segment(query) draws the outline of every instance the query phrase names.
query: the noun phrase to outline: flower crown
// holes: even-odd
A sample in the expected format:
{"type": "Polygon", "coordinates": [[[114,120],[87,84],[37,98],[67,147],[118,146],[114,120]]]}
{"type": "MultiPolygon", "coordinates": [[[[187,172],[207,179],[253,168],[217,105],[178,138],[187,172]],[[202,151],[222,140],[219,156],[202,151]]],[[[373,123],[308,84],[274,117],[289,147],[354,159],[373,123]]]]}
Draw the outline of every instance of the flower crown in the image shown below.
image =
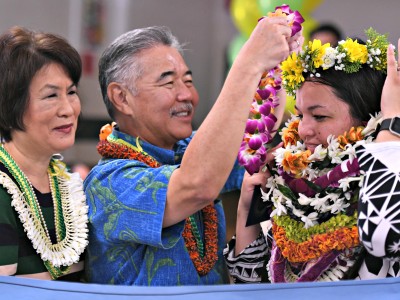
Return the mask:
{"type": "Polygon", "coordinates": [[[364,32],[368,38],[365,44],[361,44],[356,40],[348,38],[339,42],[336,48],[331,47],[329,43],[322,44],[320,40],[314,40],[309,42],[302,51],[298,55],[294,52],[281,64],[282,76],[282,84],[288,95],[295,96],[295,94],[305,80],[304,73],[310,73],[309,77],[321,77],[320,71],[326,70],[334,67],[337,71],[343,71],[347,73],[353,73],[357,72],[366,64],[372,68],[386,73],[387,59],[387,48],[389,44],[387,38],[387,34],[383,35],[379,34],[374,29],[370,28],[364,32]]]}

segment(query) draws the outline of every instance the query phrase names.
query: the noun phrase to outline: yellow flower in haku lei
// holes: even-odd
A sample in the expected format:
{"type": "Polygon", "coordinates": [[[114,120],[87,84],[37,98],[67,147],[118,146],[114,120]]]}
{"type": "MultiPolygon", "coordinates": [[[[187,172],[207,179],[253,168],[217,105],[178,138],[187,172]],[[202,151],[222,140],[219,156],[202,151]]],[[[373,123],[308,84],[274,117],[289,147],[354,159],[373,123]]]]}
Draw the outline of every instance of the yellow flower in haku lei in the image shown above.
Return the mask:
{"type": "Polygon", "coordinates": [[[321,67],[324,63],[324,59],[325,53],[327,48],[330,47],[330,43],[327,43],[323,45],[322,44],[320,40],[314,40],[311,42],[310,40],[309,45],[309,49],[310,47],[311,51],[313,58],[314,67],[317,68],[321,67]]]}
{"type": "Polygon", "coordinates": [[[282,74],[284,75],[285,85],[287,90],[291,89],[294,90],[304,82],[303,70],[304,70],[301,59],[299,58],[295,52],[293,52],[291,56],[290,56],[283,62],[281,66],[282,74]]]}
{"type": "Polygon", "coordinates": [[[362,44],[359,44],[357,40],[347,39],[346,41],[341,44],[341,46],[345,49],[347,53],[347,57],[350,62],[359,62],[363,64],[367,62],[368,56],[367,46],[362,44]]]}
{"type": "Polygon", "coordinates": [[[322,45],[320,40],[311,41],[297,54],[294,53],[281,63],[282,69],[282,84],[288,95],[296,97],[296,92],[302,85],[305,80],[304,76],[307,77],[320,77],[325,75],[322,71],[332,68],[337,71],[343,71],[347,73],[351,73],[358,72],[363,66],[386,72],[387,59],[386,56],[387,48],[389,43],[386,35],[381,35],[371,28],[366,31],[367,38],[365,45],[359,44],[357,40],[353,40],[348,38],[339,42],[337,47],[333,48],[329,43],[322,45]]]}

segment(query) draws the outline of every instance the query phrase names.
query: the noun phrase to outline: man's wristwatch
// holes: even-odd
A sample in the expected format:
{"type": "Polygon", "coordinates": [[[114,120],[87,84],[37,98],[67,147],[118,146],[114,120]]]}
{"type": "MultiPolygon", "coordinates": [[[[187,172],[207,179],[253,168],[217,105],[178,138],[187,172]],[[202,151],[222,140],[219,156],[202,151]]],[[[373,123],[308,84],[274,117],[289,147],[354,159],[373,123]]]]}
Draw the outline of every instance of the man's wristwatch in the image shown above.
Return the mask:
{"type": "Polygon", "coordinates": [[[393,134],[400,137],[400,116],[396,116],[396,117],[389,119],[384,119],[381,124],[380,128],[380,132],[382,130],[388,130],[393,134]]]}

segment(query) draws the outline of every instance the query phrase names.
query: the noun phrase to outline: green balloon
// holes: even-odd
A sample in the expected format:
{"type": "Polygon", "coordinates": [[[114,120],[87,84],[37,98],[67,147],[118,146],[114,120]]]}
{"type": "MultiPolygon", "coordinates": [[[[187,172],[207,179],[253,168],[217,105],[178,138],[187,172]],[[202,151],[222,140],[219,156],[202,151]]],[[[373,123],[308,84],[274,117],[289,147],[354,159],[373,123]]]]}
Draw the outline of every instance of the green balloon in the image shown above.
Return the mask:
{"type": "Polygon", "coordinates": [[[277,6],[281,6],[284,4],[289,5],[290,9],[294,11],[298,11],[301,12],[301,9],[303,5],[303,1],[301,0],[257,0],[261,12],[265,15],[269,12],[273,12],[277,6]]]}

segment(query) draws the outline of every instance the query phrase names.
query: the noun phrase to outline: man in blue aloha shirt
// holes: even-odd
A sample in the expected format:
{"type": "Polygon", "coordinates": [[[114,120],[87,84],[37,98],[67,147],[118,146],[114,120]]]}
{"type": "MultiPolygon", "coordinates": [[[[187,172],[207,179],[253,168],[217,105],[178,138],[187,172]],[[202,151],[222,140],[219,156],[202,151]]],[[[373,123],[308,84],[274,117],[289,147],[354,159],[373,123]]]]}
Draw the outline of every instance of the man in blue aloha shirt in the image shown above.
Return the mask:
{"type": "Polygon", "coordinates": [[[290,30],[286,22],[266,19],[258,24],[249,43],[238,57],[213,108],[199,129],[193,135],[191,123],[199,98],[192,81],[192,75],[183,58],[181,46],[168,28],[155,26],[131,31],[117,38],[104,52],[99,63],[99,78],[104,100],[109,114],[116,123],[102,129],[98,150],[103,157],[86,178],[85,185],[89,208],[89,244],[86,260],[86,275],[89,282],[108,284],[156,286],[214,284],[230,283],[222,252],[225,245],[225,220],[221,201],[217,200],[219,193],[240,188],[244,170],[236,164],[236,157],[242,140],[249,109],[259,80],[264,71],[272,68],[288,55],[290,30]]]}

